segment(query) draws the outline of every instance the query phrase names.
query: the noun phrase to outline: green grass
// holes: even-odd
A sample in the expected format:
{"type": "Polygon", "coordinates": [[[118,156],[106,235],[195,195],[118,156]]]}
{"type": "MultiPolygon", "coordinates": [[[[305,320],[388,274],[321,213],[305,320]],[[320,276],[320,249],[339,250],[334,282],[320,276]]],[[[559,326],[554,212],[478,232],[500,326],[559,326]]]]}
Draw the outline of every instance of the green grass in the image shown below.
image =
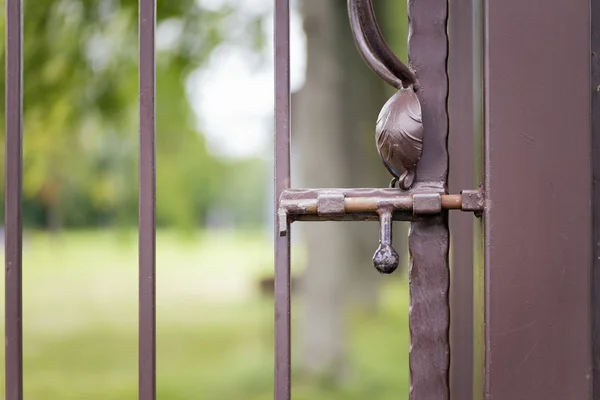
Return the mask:
{"type": "MultiPolygon", "coordinates": [[[[24,252],[24,341],[25,398],[31,400],[108,400],[135,399],[137,394],[137,244],[135,235],[106,232],[68,232],[56,240],[42,234],[28,235],[24,252]]],[[[272,299],[261,297],[257,290],[257,278],[272,270],[271,240],[255,232],[201,235],[185,239],[171,233],[161,232],[158,237],[157,260],[158,286],[157,321],[158,395],[160,399],[272,400],[273,367],[272,362],[273,310],[272,299]]],[[[294,400],[406,399],[408,392],[408,334],[407,321],[408,295],[402,281],[386,286],[382,302],[386,306],[376,315],[352,314],[350,324],[350,353],[351,379],[340,388],[295,375],[293,382],[294,400]]]]}

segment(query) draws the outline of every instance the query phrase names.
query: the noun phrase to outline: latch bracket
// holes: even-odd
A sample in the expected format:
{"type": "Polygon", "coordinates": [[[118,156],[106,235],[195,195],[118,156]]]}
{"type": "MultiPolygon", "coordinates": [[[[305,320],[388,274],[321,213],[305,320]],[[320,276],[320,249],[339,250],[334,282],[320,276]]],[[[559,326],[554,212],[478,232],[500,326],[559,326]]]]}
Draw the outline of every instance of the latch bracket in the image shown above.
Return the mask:
{"type": "Polygon", "coordinates": [[[447,210],[459,210],[467,212],[473,212],[476,217],[480,217],[485,207],[483,190],[464,190],[459,194],[447,194],[432,190],[409,190],[364,188],[362,189],[288,189],[283,191],[279,200],[278,217],[279,236],[286,236],[291,223],[295,221],[379,221],[381,225],[380,234],[380,246],[373,259],[375,267],[382,273],[391,273],[396,269],[398,257],[382,256],[382,248],[390,254],[396,253],[391,246],[391,225],[392,220],[414,221],[438,215],[447,210]],[[393,258],[396,262],[390,262],[393,258]]]}

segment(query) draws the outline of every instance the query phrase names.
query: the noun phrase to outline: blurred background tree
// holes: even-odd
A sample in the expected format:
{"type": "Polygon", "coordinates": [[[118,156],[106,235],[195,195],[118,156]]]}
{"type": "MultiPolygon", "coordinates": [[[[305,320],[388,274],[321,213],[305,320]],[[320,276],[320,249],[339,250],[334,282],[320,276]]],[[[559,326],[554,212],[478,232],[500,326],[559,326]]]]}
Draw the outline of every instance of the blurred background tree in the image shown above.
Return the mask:
{"type": "MultiPolygon", "coordinates": [[[[25,3],[24,96],[24,213],[26,226],[52,229],[121,224],[134,225],[137,217],[137,0],[109,0],[98,2],[72,0],[44,1],[25,3]]],[[[158,1],[157,17],[157,148],[158,222],[160,226],[172,225],[189,229],[203,225],[211,204],[224,200],[223,182],[227,182],[228,168],[236,169],[236,177],[245,173],[234,165],[226,165],[206,150],[204,138],[197,129],[197,121],[190,104],[186,83],[193,72],[204,65],[215,48],[225,40],[256,48],[264,42],[257,18],[234,37],[227,29],[227,20],[233,13],[232,7],[223,7],[215,11],[207,10],[194,0],[182,0],[174,2],[158,1]]],[[[260,197],[254,196],[253,206],[260,206],[260,197]]],[[[0,83],[4,87],[4,75],[0,83]]]]}
{"type": "MultiPolygon", "coordinates": [[[[293,142],[298,145],[297,162],[301,169],[299,176],[300,187],[387,187],[390,179],[377,154],[374,137],[375,122],[380,109],[393,91],[366,66],[355,47],[348,22],[347,2],[335,0],[304,0],[302,9],[305,33],[307,37],[307,73],[305,86],[293,97],[293,142]]],[[[306,224],[300,228],[307,246],[307,260],[303,278],[303,315],[300,338],[303,370],[309,374],[338,382],[351,375],[346,343],[349,305],[361,309],[368,314],[375,314],[379,309],[379,288],[382,277],[373,269],[371,258],[378,241],[378,224],[354,223],[334,223],[306,224]]],[[[406,60],[406,41],[405,6],[393,0],[375,2],[382,30],[390,40],[390,44],[402,58],[406,60]]],[[[403,226],[396,226],[398,232],[395,236],[395,248],[402,254],[406,234],[403,226]]],[[[402,273],[402,265],[397,274],[402,273]]]]}

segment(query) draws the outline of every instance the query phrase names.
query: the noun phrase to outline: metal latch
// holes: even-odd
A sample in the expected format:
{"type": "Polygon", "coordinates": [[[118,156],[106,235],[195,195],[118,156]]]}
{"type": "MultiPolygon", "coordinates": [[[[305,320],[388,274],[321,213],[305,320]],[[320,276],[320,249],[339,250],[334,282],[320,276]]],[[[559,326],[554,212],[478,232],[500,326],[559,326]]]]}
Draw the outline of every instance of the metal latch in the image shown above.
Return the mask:
{"type": "Polygon", "coordinates": [[[399,256],[392,246],[392,220],[413,221],[438,215],[449,210],[458,210],[474,213],[478,218],[484,208],[484,198],[482,190],[465,190],[458,194],[447,194],[429,191],[386,189],[288,189],[283,191],[279,201],[278,217],[279,236],[286,236],[291,222],[297,221],[380,221],[379,247],[373,257],[374,266],[379,272],[389,274],[397,268],[399,263],[399,256]]]}

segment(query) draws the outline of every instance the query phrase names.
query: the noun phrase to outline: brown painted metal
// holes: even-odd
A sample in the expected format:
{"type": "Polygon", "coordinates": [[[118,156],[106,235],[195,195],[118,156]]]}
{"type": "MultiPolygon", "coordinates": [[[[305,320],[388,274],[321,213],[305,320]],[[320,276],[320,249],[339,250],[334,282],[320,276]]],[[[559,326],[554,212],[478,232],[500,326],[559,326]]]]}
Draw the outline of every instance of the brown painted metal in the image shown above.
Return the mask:
{"type": "Polygon", "coordinates": [[[433,215],[440,215],[443,210],[453,209],[481,213],[484,207],[482,191],[464,191],[459,195],[442,194],[428,187],[427,191],[422,192],[400,191],[393,189],[286,189],[281,194],[277,213],[279,236],[288,236],[290,223],[294,221],[367,221],[380,220],[380,237],[379,246],[373,257],[374,266],[379,272],[387,274],[394,272],[399,263],[399,256],[392,245],[392,220],[416,221],[423,220],[433,215]]]}
{"type": "MultiPolygon", "coordinates": [[[[449,2],[449,17],[448,21],[449,43],[448,71],[449,77],[449,151],[450,155],[449,180],[449,192],[457,192],[474,184],[474,93],[473,70],[474,54],[473,49],[474,41],[473,0],[454,0],[449,2]]],[[[451,239],[450,298],[451,319],[450,328],[451,363],[450,368],[450,398],[455,400],[472,399],[473,389],[473,276],[473,227],[474,221],[472,216],[464,213],[450,213],[449,219],[451,239]]]]}
{"type": "Polygon", "coordinates": [[[463,191],[461,195],[447,194],[402,192],[395,189],[376,189],[372,188],[354,189],[332,189],[287,189],[282,192],[279,204],[280,210],[285,212],[286,216],[290,221],[315,220],[315,216],[324,221],[341,221],[378,220],[379,211],[383,208],[390,208],[395,214],[393,219],[407,221],[414,220],[416,216],[426,214],[436,214],[444,210],[483,211],[483,205],[482,196],[479,191],[463,191]],[[439,200],[439,209],[436,205],[431,209],[427,208],[427,196],[434,196],[436,204],[439,200]],[[332,198],[336,198],[339,204],[333,204],[332,198]],[[328,204],[327,208],[322,205],[325,200],[328,204]]]}
{"type": "Polygon", "coordinates": [[[376,140],[377,150],[386,168],[394,178],[391,184],[392,188],[397,181],[399,187],[406,190],[410,188],[414,182],[416,166],[422,154],[423,148],[423,128],[421,107],[418,99],[412,87],[400,89],[397,93],[393,95],[383,107],[377,119],[376,132],[376,140]]]}
{"type": "MultiPolygon", "coordinates": [[[[279,208],[279,199],[283,191],[290,188],[290,36],[290,9],[289,0],[275,0],[275,24],[274,28],[275,44],[275,192],[274,200],[276,213],[279,208]]],[[[275,375],[274,396],[275,400],[289,400],[291,396],[291,354],[290,331],[291,327],[290,271],[290,234],[279,236],[279,228],[276,214],[275,231],[275,276],[274,281],[275,303],[275,375]]]]}
{"type": "Polygon", "coordinates": [[[413,87],[416,78],[413,72],[396,57],[385,41],[378,25],[371,0],[348,0],[348,7],[350,23],[355,43],[363,58],[370,67],[386,81],[395,87],[404,86],[386,102],[378,117],[376,127],[376,144],[378,152],[384,165],[393,177],[391,184],[392,188],[397,182],[399,188],[409,189],[414,182],[416,165],[422,155],[423,131],[421,107],[413,87]],[[400,80],[402,85],[397,85],[400,80]]]}
{"type": "MultiPolygon", "coordinates": [[[[350,24],[353,34],[354,41],[359,53],[367,65],[385,81],[392,86],[398,89],[402,88],[403,84],[402,80],[394,75],[373,52],[367,41],[361,22],[356,4],[358,0],[348,0],[348,9],[350,24]]],[[[412,75],[412,73],[407,67],[407,71],[412,75]]],[[[414,82],[414,76],[410,79],[414,82]]]]}
{"type": "MultiPolygon", "coordinates": [[[[427,192],[417,203],[398,198],[393,208],[383,207],[379,198],[372,202],[381,220],[382,231],[380,242],[384,245],[389,238],[387,226],[391,224],[393,211],[422,211],[433,214],[442,212],[441,196],[447,190],[448,156],[447,144],[448,130],[448,118],[446,106],[448,92],[446,68],[448,39],[446,34],[447,0],[409,1],[409,56],[412,72],[402,79],[402,75],[406,68],[387,47],[375,20],[371,1],[349,0],[350,21],[357,46],[367,63],[384,79],[397,87],[386,71],[380,72],[382,64],[407,87],[407,80],[417,91],[416,111],[422,111],[422,118],[412,118],[418,125],[418,157],[414,160],[407,156],[414,147],[414,142],[402,140],[402,135],[385,136],[380,134],[388,129],[389,122],[400,132],[407,131],[404,121],[401,126],[385,117],[404,113],[382,111],[377,127],[378,135],[387,140],[378,141],[378,149],[387,168],[399,181],[400,187],[405,189],[412,186],[414,166],[418,160],[415,189],[427,192]],[[424,146],[425,150],[421,158],[421,120],[425,130],[424,146]],[[394,155],[383,152],[388,148],[395,149],[394,155]],[[396,159],[401,168],[388,162],[396,159]],[[415,83],[412,71],[417,75],[415,83]]],[[[411,257],[410,280],[411,302],[410,314],[411,346],[410,360],[411,380],[410,399],[447,399],[449,395],[449,306],[448,301],[449,279],[448,260],[449,238],[446,212],[440,215],[413,222],[409,239],[411,257]]],[[[391,271],[397,258],[393,252],[380,248],[374,257],[375,265],[380,260],[379,270],[391,271]]],[[[370,219],[373,209],[369,208],[370,214],[353,214],[352,219],[370,219]]],[[[341,218],[337,212],[325,218],[341,218]]],[[[396,96],[403,100],[402,92],[396,96]]],[[[416,132],[413,128],[407,130],[411,133],[416,132]]]]}
{"type": "Polygon", "coordinates": [[[400,257],[393,247],[392,244],[393,231],[392,227],[393,217],[392,218],[393,212],[390,207],[385,207],[379,210],[380,224],[380,232],[379,247],[375,252],[373,258],[373,263],[376,269],[381,273],[390,274],[396,270],[399,264],[400,257]]]}
{"type": "MultiPolygon", "coordinates": [[[[411,385],[410,400],[436,399],[443,400],[449,398],[449,306],[448,302],[449,280],[448,254],[449,250],[449,235],[446,212],[439,216],[412,223],[409,236],[409,245],[411,260],[409,273],[410,291],[410,305],[409,318],[411,338],[410,363],[411,385]]],[[[448,170],[448,152],[447,148],[448,126],[447,104],[448,89],[446,67],[448,49],[446,32],[447,0],[408,0],[408,12],[410,24],[408,46],[410,67],[416,72],[418,95],[422,107],[424,131],[424,151],[417,167],[417,180],[413,188],[432,187],[445,193],[448,170]]]]}
{"type": "Polygon", "coordinates": [[[397,58],[384,39],[376,19],[372,3],[372,0],[348,0],[348,8],[350,20],[350,24],[356,44],[362,57],[369,66],[388,83],[396,88],[407,87],[415,84],[416,80],[414,73],[401,61],[397,58]]]}
{"type": "Polygon", "coordinates": [[[155,126],[155,43],[156,9],[156,0],[140,0],[139,5],[139,400],[156,400],[156,162],[155,141],[156,137],[155,126]]]}
{"type": "Polygon", "coordinates": [[[497,1],[485,0],[485,134],[486,192],[485,231],[486,333],[485,397],[496,400],[528,399],[536,400],[591,399],[592,367],[591,352],[590,277],[592,261],[591,235],[590,66],[590,0],[553,1],[541,0],[511,0],[497,1]]]}
{"type": "Polygon", "coordinates": [[[5,305],[5,400],[23,400],[23,352],[22,329],[22,155],[23,151],[22,144],[23,98],[22,86],[23,34],[23,12],[21,0],[6,0],[6,71],[5,88],[6,102],[5,181],[5,305]]]}
{"type": "Polygon", "coordinates": [[[593,334],[592,340],[593,372],[593,399],[600,399],[600,3],[596,1],[591,1],[591,84],[592,134],[592,163],[593,183],[592,187],[593,193],[592,211],[593,215],[593,248],[592,288],[593,334]]]}

